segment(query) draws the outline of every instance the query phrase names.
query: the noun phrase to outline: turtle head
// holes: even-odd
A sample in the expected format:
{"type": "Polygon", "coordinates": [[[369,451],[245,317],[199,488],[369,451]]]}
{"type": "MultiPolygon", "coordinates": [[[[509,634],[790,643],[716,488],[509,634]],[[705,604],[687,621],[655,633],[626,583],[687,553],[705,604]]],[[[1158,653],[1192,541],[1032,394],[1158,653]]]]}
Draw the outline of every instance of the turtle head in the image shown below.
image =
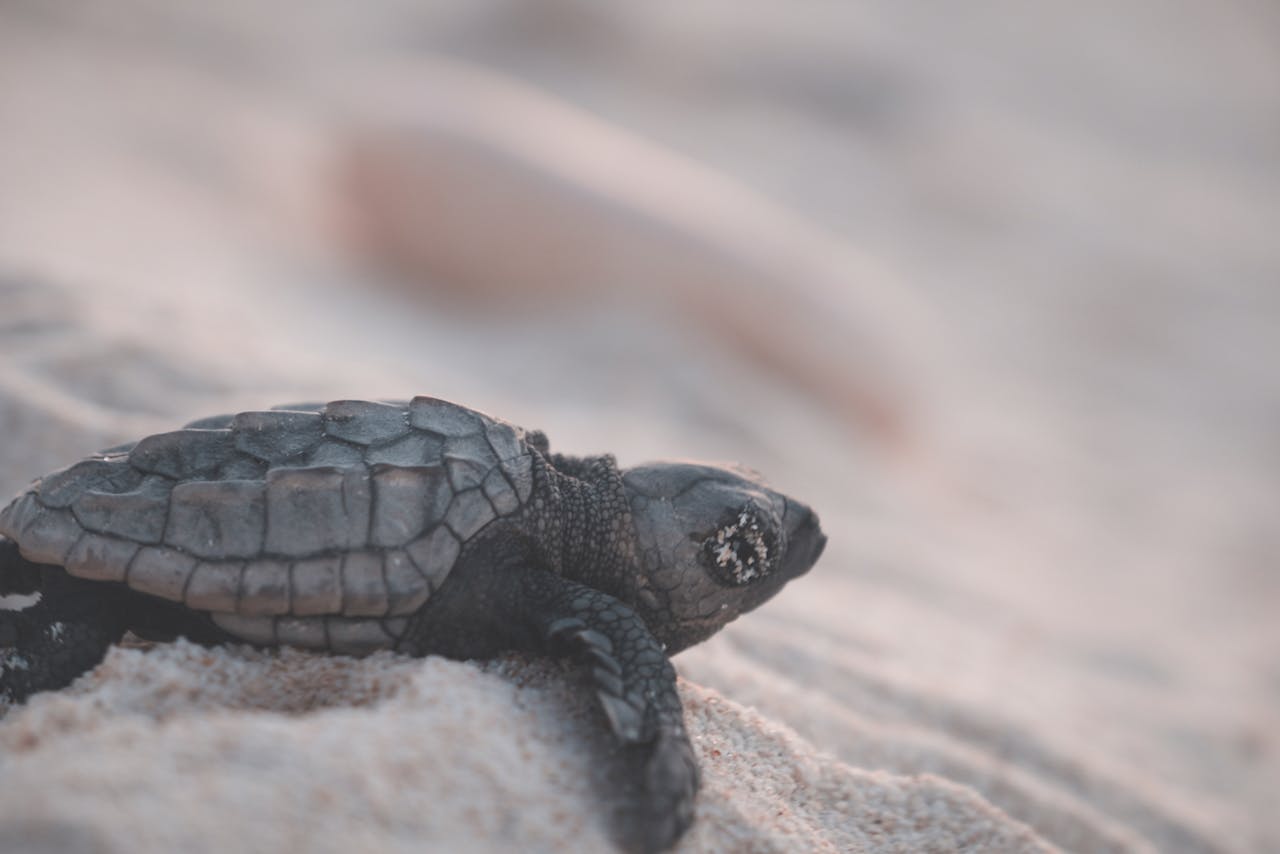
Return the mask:
{"type": "Polygon", "coordinates": [[[827,541],[811,508],[770,488],[758,473],[736,466],[666,462],[641,465],[622,474],[634,522],[637,546],[634,605],[657,638],[673,653],[709,637],[733,619],[767,601],[790,580],[806,573],[819,557],[827,541]]]}

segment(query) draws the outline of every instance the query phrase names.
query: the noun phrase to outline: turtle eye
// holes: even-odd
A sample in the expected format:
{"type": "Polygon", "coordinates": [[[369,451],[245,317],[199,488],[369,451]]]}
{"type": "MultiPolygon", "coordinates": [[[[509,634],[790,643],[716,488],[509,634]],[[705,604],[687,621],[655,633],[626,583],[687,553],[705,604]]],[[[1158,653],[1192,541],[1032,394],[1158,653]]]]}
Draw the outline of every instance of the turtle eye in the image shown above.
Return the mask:
{"type": "Polygon", "coordinates": [[[754,503],[749,502],[740,509],[727,517],[714,532],[703,541],[700,554],[702,561],[721,582],[732,586],[742,586],[767,576],[776,564],[777,540],[772,528],[754,503]]]}

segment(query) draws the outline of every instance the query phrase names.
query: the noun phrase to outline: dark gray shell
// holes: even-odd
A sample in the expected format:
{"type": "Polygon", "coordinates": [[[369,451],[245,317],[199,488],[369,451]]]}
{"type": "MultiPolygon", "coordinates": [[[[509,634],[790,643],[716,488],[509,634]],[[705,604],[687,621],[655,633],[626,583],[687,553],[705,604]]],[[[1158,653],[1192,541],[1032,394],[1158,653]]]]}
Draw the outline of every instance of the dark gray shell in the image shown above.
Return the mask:
{"type": "Polygon", "coordinates": [[[16,542],[27,560],[64,566],[75,577],[115,582],[207,612],[226,631],[257,644],[283,643],[346,652],[363,652],[395,644],[407,620],[450,575],[462,545],[495,519],[517,514],[532,493],[531,458],[522,429],[440,399],[418,397],[407,403],[341,401],[206,418],[177,431],[155,435],[45,476],[0,513],[0,533],[16,542]]]}

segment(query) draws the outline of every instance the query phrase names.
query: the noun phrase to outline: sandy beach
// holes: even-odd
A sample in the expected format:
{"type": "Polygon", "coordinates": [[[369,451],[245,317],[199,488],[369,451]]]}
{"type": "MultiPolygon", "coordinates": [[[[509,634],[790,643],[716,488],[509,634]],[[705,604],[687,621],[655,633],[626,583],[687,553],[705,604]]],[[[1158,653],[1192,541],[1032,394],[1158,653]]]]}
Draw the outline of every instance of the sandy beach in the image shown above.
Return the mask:
{"type": "MultiPolygon", "coordinates": [[[[818,509],[831,540],[819,566],[762,608],[674,659],[704,788],[681,852],[1099,851],[1260,852],[1280,849],[1280,635],[1279,510],[1280,444],[1280,16],[1249,4],[968,4],[963,11],[889,3],[737,6],[547,2],[177,5],[8,3],[0,15],[0,498],[93,451],[205,416],[294,400],[443,396],[547,433],[556,451],[615,454],[624,466],[662,457],[742,461],[818,509]]],[[[0,851],[608,851],[610,740],[578,668],[516,654],[473,663],[380,654],[364,659],[179,644],[121,646],[71,687],[0,712],[0,851]]]]}

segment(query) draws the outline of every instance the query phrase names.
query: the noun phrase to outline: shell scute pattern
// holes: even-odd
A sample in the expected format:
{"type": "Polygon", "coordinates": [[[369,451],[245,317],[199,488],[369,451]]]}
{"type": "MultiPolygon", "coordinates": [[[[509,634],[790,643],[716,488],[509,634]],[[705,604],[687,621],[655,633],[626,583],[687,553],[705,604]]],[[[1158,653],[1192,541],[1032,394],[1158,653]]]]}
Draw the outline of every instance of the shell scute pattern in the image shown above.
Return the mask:
{"type": "Polygon", "coordinates": [[[442,455],[448,458],[452,458],[470,460],[486,468],[498,461],[494,451],[484,432],[479,431],[465,436],[451,436],[446,438],[443,446],[442,455]]]}
{"type": "Polygon", "coordinates": [[[193,609],[209,611],[230,612],[237,609],[242,580],[246,565],[244,561],[201,561],[194,569],[184,592],[183,603],[193,609]]]}
{"type": "Polygon", "coordinates": [[[434,590],[443,583],[461,550],[461,542],[446,525],[439,525],[431,533],[409,545],[405,551],[416,567],[428,581],[434,590]]]}
{"type": "Polygon", "coordinates": [[[328,438],[315,446],[307,456],[303,465],[312,467],[321,466],[350,467],[362,465],[366,457],[366,449],[343,441],[328,438]]]}
{"type": "Polygon", "coordinates": [[[449,481],[442,466],[400,466],[379,464],[372,467],[372,479],[375,509],[370,534],[371,545],[387,548],[401,547],[423,534],[426,530],[442,521],[453,495],[449,481]]]}
{"type": "Polygon", "coordinates": [[[69,574],[93,580],[112,581],[210,613],[225,630],[254,643],[287,642],[354,653],[385,645],[403,619],[423,606],[450,574],[465,542],[496,519],[516,514],[530,498],[533,480],[527,433],[514,426],[446,401],[422,396],[407,402],[345,401],[299,404],[199,419],[182,429],[150,436],[111,454],[100,454],[44,477],[0,515],[0,532],[16,540],[28,559],[65,566],[69,574]]]}
{"type": "Polygon", "coordinates": [[[387,613],[390,605],[381,555],[375,552],[362,551],[346,553],[343,557],[342,568],[343,616],[382,616],[387,613]]]}
{"type": "Polygon", "coordinates": [[[282,468],[269,470],[266,481],[266,534],[264,548],[268,554],[302,557],[324,551],[356,549],[365,547],[370,524],[371,494],[369,473],[362,467],[317,466],[305,468],[282,468]]]}
{"type": "Polygon", "coordinates": [[[399,616],[412,614],[425,604],[433,590],[427,577],[420,571],[404,551],[397,550],[383,552],[384,574],[389,591],[394,591],[389,600],[388,615],[399,616]]]}
{"type": "Polygon", "coordinates": [[[327,645],[327,635],[323,618],[298,618],[287,617],[275,619],[274,634],[277,643],[309,649],[324,649],[327,645]]]}
{"type": "Polygon", "coordinates": [[[482,428],[480,417],[476,412],[448,401],[419,395],[411,400],[408,407],[410,423],[413,427],[433,432],[445,437],[466,436],[479,432],[482,428]]]}
{"type": "Polygon", "coordinates": [[[342,557],[338,554],[294,561],[291,571],[291,613],[297,616],[311,616],[338,613],[342,610],[343,595],[342,580],[342,557]]]}
{"type": "Polygon", "coordinates": [[[520,434],[514,426],[506,422],[494,419],[485,424],[485,437],[496,459],[500,461],[513,458],[525,451],[521,446],[520,434]]]}
{"type": "Polygon", "coordinates": [[[214,473],[218,467],[228,459],[234,451],[230,432],[225,430],[184,429],[150,436],[140,440],[128,454],[128,463],[141,472],[161,475],[175,480],[191,478],[214,473]]]}
{"type": "Polygon", "coordinates": [[[424,465],[438,462],[442,454],[444,441],[442,437],[426,432],[414,429],[408,434],[392,442],[368,449],[364,456],[367,463],[374,465],[383,464],[409,466],[424,465]]]}
{"type": "Polygon", "coordinates": [[[493,466],[483,461],[468,457],[460,457],[445,455],[444,462],[450,484],[455,492],[459,493],[480,487],[493,466]]]}
{"type": "Polygon", "coordinates": [[[264,485],[261,481],[239,480],[191,481],[175,485],[169,498],[169,512],[164,537],[165,543],[201,558],[252,558],[262,553],[266,528],[266,506],[264,485]]]}
{"type": "Polygon", "coordinates": [[[329,436],[359,445],[370,446],[394,441],[404,436],[410,430],[406,411],[402,408],[388,404],[365,401],[338,401],[326,405],[323,415],[325,431],[329,436]]]}
{"type": "Polygon", "coordinates": [[[108,493],[127,492],[138,488],[144,478],[143,474],[131,465],[123,455],[108,458],[100,457],[86,459],[44,477],[36,484],[36,491],[41,503],[47,507],[59,509],[71,506],[75,499],[88,490],[97,490],[108,493]]]}
{"type": "Polygon", "coordinates": [[[445,518],[445,524],[461,541],[466,542],[496,517],[496,512],[481,488],[473,488],[456,494],[445,518]]]}
{"type": "Polygon", "coordinates": [[[39,563],[62,564],[83,531],[69,510],[45,508],[38,500],[35,492],[28,492],[11,504],[0,518],[0,529],[20,544],[21,553],[29,560],[39,563]]]}
{"type": "Polygon", "coordinates": [[[214,479],[219,480],[247,480],[260,481],[264,480],[271,465],[266,461],[247,454],[238,454],[219,468],[214,479]]]}
{"type": "Polygon", "coordinates": [[[216,613],[211,616],[215,623],[228,632],[249,642],[265,645],[274,644],[289,644],[305,648],[324,649],[341,654],[362,655],[391,646],[404,630],[406,620],[337,617],[333,616],[307,618],[252,616],[216,613]]]}
{"type": "Polygon", "coordinates": [[[109,534],[143,544],[157,544],[163,541],[172,484],[168,479],[158,476],[149,476],[141,479],[137,489],[126,491],[114,492],[86,489],[71,502],[70,508],[77,521],[84,529],[102,534],[109,534]]]}
{"type": "Polygon", "coordinates": [[[237,414],[230,425],[234,438],[235,447],[242,452],[269,463],[279,463],[305,454],[320,442],[324,434],[324,421],[318,413],[287,411],[247,412],[237,414]]]}
{"type": "Polygon", "coordinates": [[[290,563],[286,561],[262,558],[246,562],[238,593],[236,609],[237,613],[258,616],[271,616],[288,614],[290,609],[290,563]]]}
{"type": "Polygon", "coordinates": [[[484,492],[499,517],[506,517],[519,509],[521,504],[514,488],[508,480],[500,467],[494,467],[484,479],[482,486],[484,492]]]}
{"type": "Polygon", "coordinates": [[[519,503],[523,504],[529,501],[533,488],[533,480],[532,457],[526,453],[501,462],[503,472],[515,490],[519,503]]]}
{"type": "Polygon", "coordinates": [[[188,580],[192,575],[198,562],[197,558],[176,549],[162,546],[147,546],[141,548],[127,569],[125,582],[134,590],[174,601],[183,601],[183,594],[188,580]]]}
{"type": "Polygon", "coordinates": [[[123,582],[132,563],[142,547],[135,543],[92,533],[85,533],[77,541],[67,556],[65,566],[68,572],[75,576],[92,580],[103,581],[123,582]]]}

